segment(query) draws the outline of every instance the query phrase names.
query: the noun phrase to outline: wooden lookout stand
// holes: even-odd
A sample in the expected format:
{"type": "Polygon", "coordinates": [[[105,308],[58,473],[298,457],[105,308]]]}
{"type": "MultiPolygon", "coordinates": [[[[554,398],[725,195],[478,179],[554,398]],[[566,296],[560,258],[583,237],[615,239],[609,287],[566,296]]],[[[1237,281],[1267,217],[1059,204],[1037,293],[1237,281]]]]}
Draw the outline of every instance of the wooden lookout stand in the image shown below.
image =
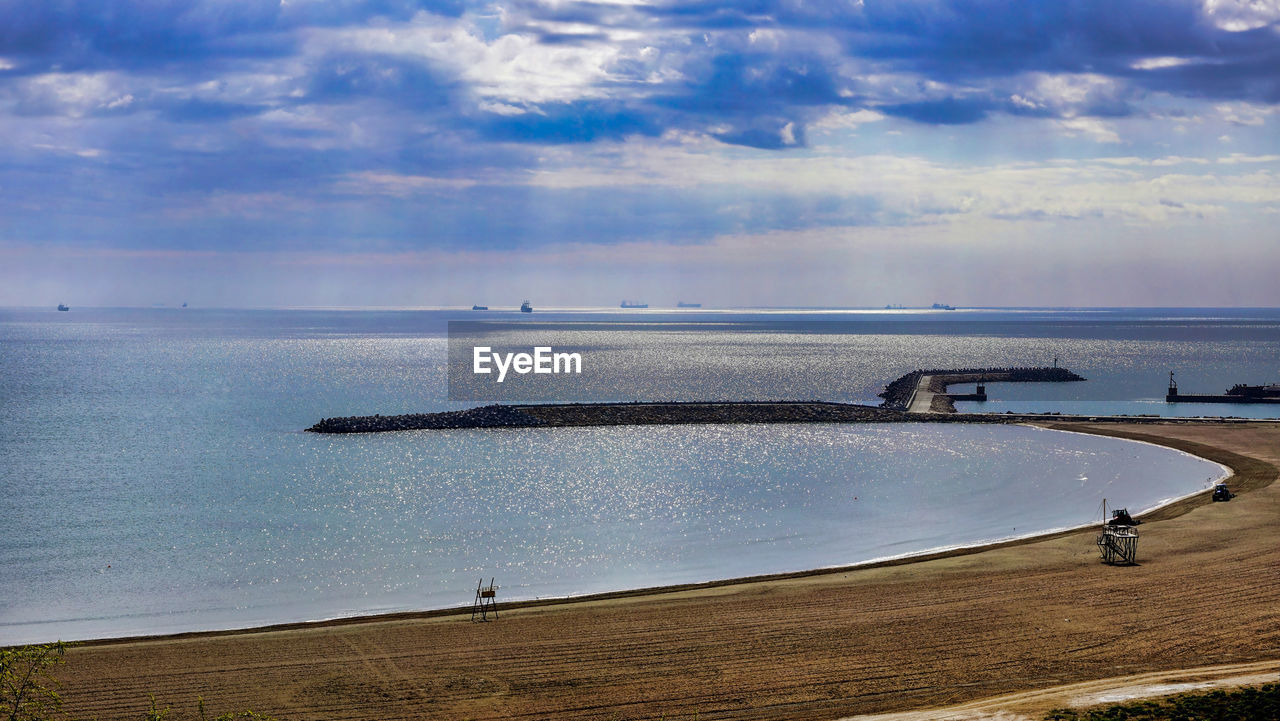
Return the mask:
{"type": "Polygon", "coordinates": [[[1106,520],[1106,507],[1104,499],[1103,509],[1104,523],[1096,542],[1099,548],[1102,562],[1113,565],[1136,565],[1136,557],[1138,541],[1137,521],[1133,520],[1125,508],[1114,511],[1110,520],[1106,520]]]}
{"type": "Polygon", "coordinates": [[[477,617],[482,621],[487,621],[490,613],[497,619],[496,592],[499,587],[495,585],[492,577],[489,586],[484,586],[482,577],[478,583],[472,610],[471,620],[476,621],[477,617]]]}

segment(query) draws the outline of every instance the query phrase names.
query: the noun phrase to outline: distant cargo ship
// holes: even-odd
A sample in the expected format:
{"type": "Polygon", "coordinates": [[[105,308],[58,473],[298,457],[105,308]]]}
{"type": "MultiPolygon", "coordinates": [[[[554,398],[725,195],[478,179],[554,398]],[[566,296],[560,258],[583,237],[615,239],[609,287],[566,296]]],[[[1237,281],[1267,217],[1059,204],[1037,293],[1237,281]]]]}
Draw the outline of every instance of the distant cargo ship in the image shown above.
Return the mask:
{"type": "Polygon", "coordinates": [[[703,304],[699,303],[690,303],[679,301],[677,304],[677,308],[701,308],[703,304]]]}
{"type": "Polygon", "coordinates": [[[637,301],[631,301],[623,300],[620,305],[620,308],[627,309],[644,309],[650,307],[645,303],[641,303],[637,301]]]}
{"type": "Polygon", "coordinates": [[[488,306],[474,305],[471,310],[476,311],[485,311],[489,310],[488,306]]]}
{"type": "Polygon", "coordinates": [[[70,307],[64,304],[60,304],[56,307],[58,311],[69,311],[70,307]]]}
{"type": "Polygon", "coordinates": [[[524,300],[520,307],[520,312],[525,313],[533,313],[533,308],[529,300],[524,300]]]}
{"type": "Polygon", "coordinates": [[[933,303],[931,307],[933,309],[953,311],[956,308],[947,304],[939,303],[933,303]]]}

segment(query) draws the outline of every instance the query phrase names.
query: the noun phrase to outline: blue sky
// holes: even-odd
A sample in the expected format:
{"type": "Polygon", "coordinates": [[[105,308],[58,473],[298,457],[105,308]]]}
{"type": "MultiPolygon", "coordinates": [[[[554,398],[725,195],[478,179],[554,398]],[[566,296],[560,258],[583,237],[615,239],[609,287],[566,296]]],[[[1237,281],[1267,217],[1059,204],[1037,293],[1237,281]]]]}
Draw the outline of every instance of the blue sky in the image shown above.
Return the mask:
{"type": "Polygon", "coordinates": [[[661,304],[874,306],[939,302],[968,305],[1280,305],[1280,114],[1280,3],[1270,0],[1028,2],[1015,0],[584,2],[418,2],[386,0],[0,2],[0,287],[0,304],[399,305],[514,305],[527,296],[542,305],[611,305],[624,296],[661,304]]]}

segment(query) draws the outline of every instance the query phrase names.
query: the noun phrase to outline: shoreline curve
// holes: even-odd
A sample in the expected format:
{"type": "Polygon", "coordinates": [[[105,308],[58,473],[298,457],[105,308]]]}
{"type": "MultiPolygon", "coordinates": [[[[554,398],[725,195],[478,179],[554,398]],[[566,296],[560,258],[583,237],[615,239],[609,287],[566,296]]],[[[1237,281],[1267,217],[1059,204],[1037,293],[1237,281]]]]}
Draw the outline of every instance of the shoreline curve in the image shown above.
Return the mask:
{"type": "MultiPolygon", "coordinates": [[[[1029,535],[870,560],[850,564],[659,586],[652,586],[584,594],[501,602],[501,611],[518,610],[651,597],[815,577],[900,566],[971,555],[1090,533],[1098,524],[1088,523],[1067,528],[1051,529],[1029,535]]],[[[173,633],[84,639],[73,642],[82,647],[104,646],[153,641],[227,637],[263,633],[344,627],[387,622],[438,619],[471,615],[469,605],[444,608],[357,614],[347,616],[225,629],[198,630],[173,633]]],[[[1026,425],[1042,429],[1108,437],[1144,443],[1174,450],[1215,464],[1228,471],[1214,483],[1240,476],[1236,464],[1261,473],[1264,463],[1225,450],[1190,442],[1182,442],[1138,432],[1090,427],[1071,421],[1050,423],[1022,421],[1026,425]],[[1223,454],[1221,459],[1212,456],[1216,453],[1223,454]]],[[[1177,517],[1209,502],[1210,489],[1201,489],[1157,505],[1133,516],[1143,522],[1165,520],[1177,517]]],[[[1273,468],[1272,480],[1237,484],[1233,489],[1238,495],[1266,487],[1280,474],[1280,468],[1273,468]]],[[[920,419],[924,422],[933,421],[936,417],[920,419]]],[[[952,423],[960,419],[951,415],[952,423]]]]}
{"type": "Polygon", "coordinates": [[[1211,505],[1208,493],[1195,494],[1145,515],[1144,552],[1137,566],[1113,567],[1100,564],[1088,529],[882,564],[875,568],[827,569],[771,577],[563,599],[506,608],[497,623],[470,623],[453,612],[389,614],[225,632],[110,640],[71,648],[60,672],[67,711],[78,717],[129,720],[145,712],[150,693],[163,705],[193,709],[198,694],[229,710],[249,708],[284,719],[409,721],[423,716],[493,720],[512,718],[656,719],[820,719],[943,707],[1084,682],[1153,673],[1179,675],[1201,666],[1280,661],[1280,635],[1275,624],[1280,592],[1274,581],[1280,550],[1273,542],[1280,513],[1280,423],[1234,426],[1174,423],[1160,425],[1067,423],[1061,428],[1152,442],[1230,466],[1237,500],[1211,505]]]}

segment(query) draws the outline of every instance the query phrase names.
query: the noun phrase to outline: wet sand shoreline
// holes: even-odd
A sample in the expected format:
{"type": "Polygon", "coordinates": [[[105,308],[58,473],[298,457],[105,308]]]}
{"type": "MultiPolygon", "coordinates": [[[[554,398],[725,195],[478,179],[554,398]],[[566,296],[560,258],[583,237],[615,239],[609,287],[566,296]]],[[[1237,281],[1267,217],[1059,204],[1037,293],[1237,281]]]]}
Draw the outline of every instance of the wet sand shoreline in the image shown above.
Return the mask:
{"type": "MultiPolygon", "coordinates": [[[[91,642],[72,651],[64,674],[69,707],[78,714],[117,719],[155,693],[159,701],[181,707],[192,688],[206,688],[216,710],[245,707],[287,718],[545,717],[648,718],[698,711],[701,718],[816,718],[908,708],[1046,685],[1059,677],[1082,679],[1114,675],[1115,662],[1101,664],[1093,677],[1073,663],[1055,672],[1053,657],[1071,645],[1053,633],[1029,647],[1024,660],[1046,670],[1015,684],[937,668],[915,685],[912,664],[882,662],[882,655],[951,667],[962,658],[928,643],[912,651],[883,629],[871,634],[876,643],[856,644],[838,632],[861,626],[859,609],[892,616],[896,624],[917,622],[943,636],[984,637],[999,647],[1011,643],[1012,629],[974,620],[991,611],[1002,587],[1019,588],[1038,575],[1052,577],[1050,597],[1064,593],[1077,573],[1106,592],[1131,569],[1111,569],[1098,563],[1089,530],[1073,531],[868,565],[574,598],[504,604],[498,623],[470,624],[469,610],[449,609],[225,632],[91,642]],[[265,648],[275,660],[251,664],[272,679],[270,691],[234,671],[265,648]],[[109,682],[120,705],[96,702],[93,689],[109,682]],[[858,683],[853,670],[883,665],[875,683],[858,683]],[[792,682],[779,662],[785,658],[808,669],[792,682]],[[925,611],[938,602],[951,611],[946,626],[925,611]],[[497,659],[478,655],[475,647],[494,649],[497,659]],[[675,676],[683,693],[665,690],[675,676]],[[860,692],[861,684],[882,689],[877,693],[860,692]],[[796,646],[802,636],[815,643],[796,646]]],[[[1248,531],[1257,499],[1275,505],[1280,424],[1174,424],[1095,427],[1063,422],[1060,429],[1101,433],[1171,446],[1231,466],[1238,500],[1199,512],[1208,502],[1206,494],[1178,501],[1147,516],[1137,575],[1161,569],[1161,582],[1196,575],[1185,559],[1169,552],[1164,525],[1193,550],[1198,522],[1183,530],[1197,513],[1228,514],[1247,509],[1246,522],[1198,529],[1202,545],[1226,554],[1217,537],[1248,531]]],[[[1223,578],[1253,601],[1233,611],[1253,609],[1256,622],[1269,618],[1255,600],[1277,601],[1276,591],[1233,573],[1223,578]]],[[[1274,550],[1246,559],[1246,565],[1274,582],[1274,550]]],[[[1179,610],[1166,604],[1146,609],[1139,603],[1120,615],[1133,618],[1179,610]]],[[[1273,631],[1270,645],[1257,646],[1248,660],[1280,655],[1273,631]]],[[[1223,660],[1240,661],[1238,648],[1223,660]]],[[[1035,613],[1005,608],[1001,614],[1035,613]]],[[[1194,658],[1211,658],[1202,647],[1194,658]]]]}

